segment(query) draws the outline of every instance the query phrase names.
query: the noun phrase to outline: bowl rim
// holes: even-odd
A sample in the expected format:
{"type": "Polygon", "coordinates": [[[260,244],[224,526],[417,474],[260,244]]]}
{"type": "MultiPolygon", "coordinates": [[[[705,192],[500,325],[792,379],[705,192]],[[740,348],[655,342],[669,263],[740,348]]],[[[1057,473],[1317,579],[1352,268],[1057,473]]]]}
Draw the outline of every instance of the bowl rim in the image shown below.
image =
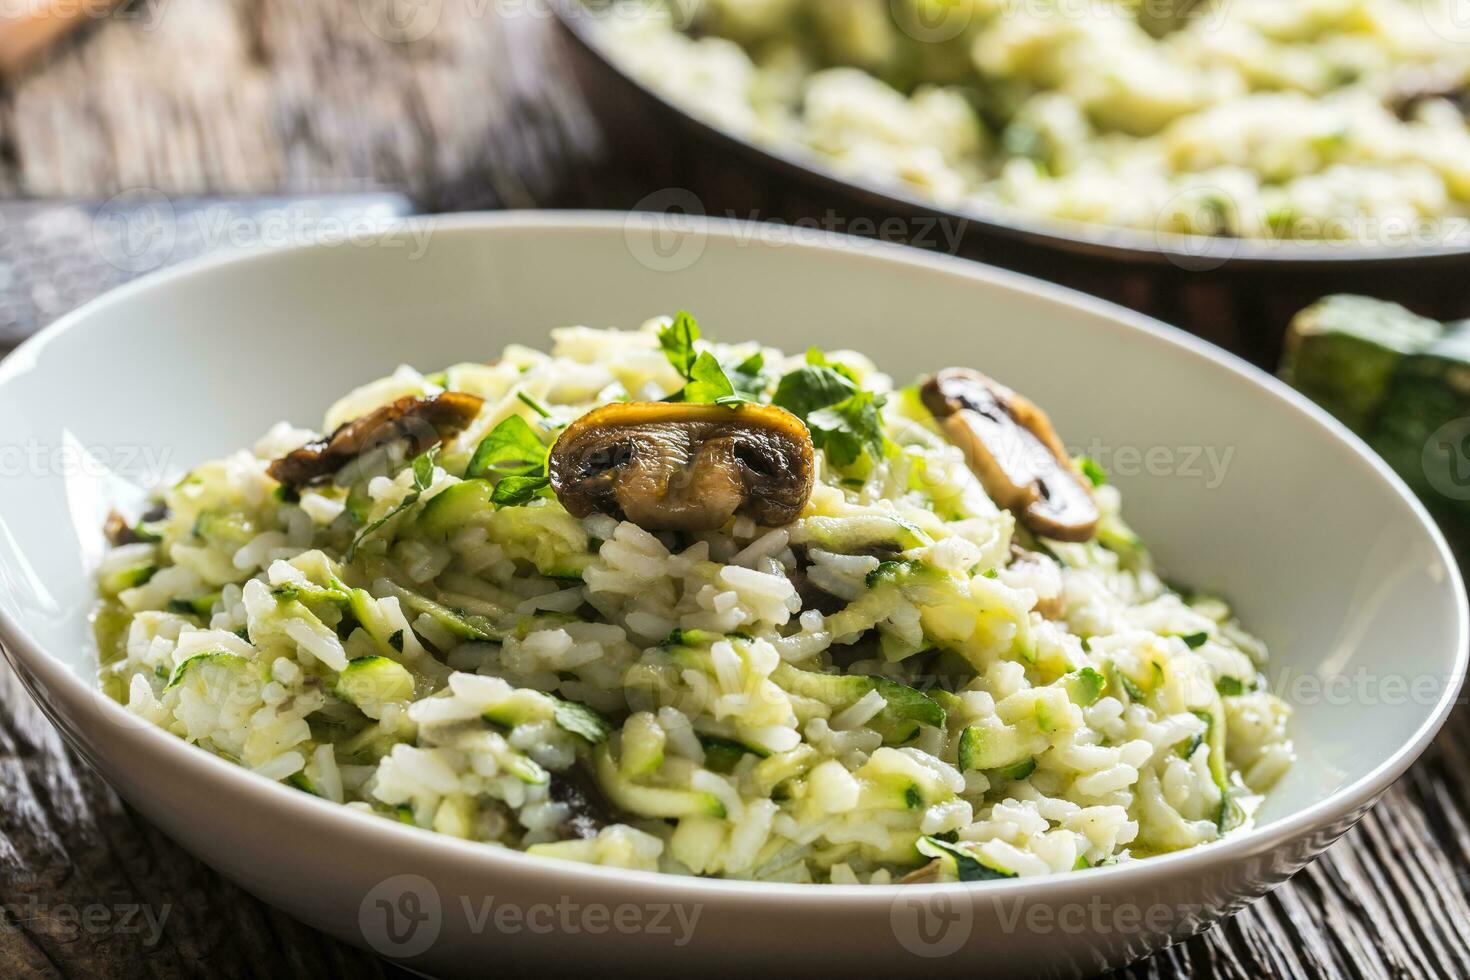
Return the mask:
{"type": "Polygon", "coordinates": [[[600,14],[580,0],[546,0],[558,24],[577,47],[626,85],[703,137],[766,167],[837,192],[856,196],[875,205],[980,228],[997,236],[1070,253],[1153,266],[1172,265],[1181,272],[1224,272],[1254,268],[1285,270],[1323,270],[1368,264],[1381,267],[1439,264],[1470,254],[1470,240],[1457,244],[1405,245],[1342,245],[1333,240],[1280,240],[1194,235],[1032,215],[1023,209],[969,202],[964,206],[946,206],[898,181],[879,181],[841,172],[817,156],[758,141],[706,119],[626,71],[598,35],[600,14]]]}
{"type": "MultiPolygon", "coordinates": [[[[845,236],[770,245],[745,222],[703,217],[701,233],[730,247],[794,247],[965,279],[980,287],[1025,293],[1091,315],[1094,328],[1137,334],[1214,365],[1314,422],[1352,451],[1358,464],[1389,486],[1418,522],[1446,572],[1455,602],[1455,647],[1444,691],[1411,737],[1373,770],[1300,810],[1219,841],[1119,865],[1032,877],[967,883],[854,885],[743,881],[619,869],[539,857],[385,820],[259,777],[134,716],[52,655],[8,612],[0,607],[0,646],[37,703],[69,735],[53,702],[64,702],[73,713],[87,703],[184,779],[224,781],[226,792],[281,813],[283,819],[331,826],[340,833],[385,834],[383,846],[476,868],[486,875],[531,873],[575,887],[579,881],[644,885],[672,898],[698,902],[765,897],[863,907],[894,904],[898,897],[964,889],[976,898],[1021,898],[1037,902],[1060,900],[1076,887],[1187,875],[1281,846],[1314,830],[1360,816],[1424,751],[1455,705],[1470,662],[1470,612],[1463,577],[1443,536],[1414,494],[1361,440],[1308,399],[1241,359],[1183,331],[1096,297],[1017,273],[910,247],[845,236]],[[43,687],[50,697],[40,697],[32,685],[43,687]]],[[[207,255],[151,273],[108,292],[57,319],[0,362],[0,392],[33,367],[37,355],[55,339],[106,313],[119,302],[169,289],[187,280],[206,279],[222,268],[290,261],[310,252],[334,248],[333,241],[279,247],[262,246],[207,255]]],[[[409,218],[408,225],[430,222],[436,234],[513,236],[523,234],[596,235],[658,229],[657,215],[603,211],[503,211],[409,218]]]]}

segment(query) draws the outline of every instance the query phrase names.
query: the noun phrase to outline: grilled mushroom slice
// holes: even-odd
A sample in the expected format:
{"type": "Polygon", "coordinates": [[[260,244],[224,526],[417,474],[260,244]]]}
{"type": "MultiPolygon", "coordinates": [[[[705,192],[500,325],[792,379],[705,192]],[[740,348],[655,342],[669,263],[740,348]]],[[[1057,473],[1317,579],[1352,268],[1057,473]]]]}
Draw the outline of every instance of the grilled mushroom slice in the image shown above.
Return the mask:
{"type": "Polygon", "coordinates": [[[1087,484],[1071,463],[1045,412],[1031,401],[975,370],[950,367],[925,380],[920,393],[925,406],[940,422],[947,436],[966,453],[967,462],[993,500],[1011,511],[1035,534],[1062,541],[1084,541],[1092,538],[1100,515],[1087,484]]]}
{"type": "Polygon", "coordinates": [[[648,530],[717,530],[735,515],[747,516],[762,526],[780,526],[796,520],[808,501],[814,481],[814,453],[809,431],[794,415],[777,407],[746,404],[735,407],[660,402],[611,404],[592,411],[568,426],[550,451],[549,480],[563,506],[578,518],[600,512],[622,517],[648,530]]]}
{"type": "Polygon", "coordinates": [[[267,473],[278,482],[295,487],[325,481],[356,457],[370,449],[401,440],[407,441],[410,455],[418,455],[457,434],[477,416],[483,404],[482,398],[462,392],[444,392],[432,398],[406,396],[340,426],[328,437],[314,441],[271,463],[267,473]]]}

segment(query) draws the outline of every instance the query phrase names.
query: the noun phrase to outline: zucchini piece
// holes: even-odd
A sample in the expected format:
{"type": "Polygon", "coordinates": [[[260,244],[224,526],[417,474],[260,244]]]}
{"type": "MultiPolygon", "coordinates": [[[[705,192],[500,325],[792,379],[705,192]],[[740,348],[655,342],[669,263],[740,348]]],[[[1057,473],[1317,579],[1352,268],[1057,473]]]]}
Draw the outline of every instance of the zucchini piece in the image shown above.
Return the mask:
{"type": "Polygon", "coordinates": [[[129,589],[145,584],[159,571],[159,566],[149,561],[113,571],[103,576],[99,581],[99,588],[104,597],[112,598],[129,589]]]}
{"type": "Polygon", "coordinates": [[[1399,305],[1356,295],[1332,295],[1298,313],[1289,327],[1281,377],[1361,435],[1366,435],[1389,391],[1391,381],[1402,358],[1418,352],[1441,336],[1441,324],[1414,314],[1399,305]]]}
{"type": "Polygon", "coordinates": [[[922,692],[892,680],[876,676],[831,674],[800,670],[782,662],[771,675],[773,681],[790,693],[819,701],[836,710],[848,707],[872,691],[876,691],[885,699],[886,705],[867,725],[881,735],[885,744],[901,744],[912,739],[924,724],[944,729],[947,718],[944,708],[936,701],[922,692]]]}
{"type": "Polygon", "coordinates": [[[1107,681],[1105,676],[1091,667],[1086,667],[1069,675],[1064,679],[1068,695],[1074,703],[1081,707],[1087,707],[1093,704],[1101,697],[1107,686],[1107,681]]]}
{"type": "Polygon", "coordinates": [[[630,779],[636,779],[653,774],[663,765],[667,735],[650,712],[640,712],[631,716],[623,726],[619,767],[622,774],[630,779]]]}
{"type": "Polygon", "coordinates": [[[1015,765],[995,770],[995,774],[1002,779],[1014,781],[1022,780],[1028,777],[1035,771],[1037,763],[1033,757],[1015,765]]]}
{"type": "Polygon", "coordinates": [[[954,880],[965,882],[1003,879],[1017,877],[1014,872],[994,867],[987,863],[977,852],[958,843],[951,843],[932,836],[921,836],[915,845],[921,856],[940,860],[954,880]]]}
{"type": "Polygon", "coordinates": [[[289,785],[303,792],[316,796],[323,796],[303,771],[299,771],[286,778],[285,782],[289,785]]]}
{"type": "Polygon", "coordinates": [[[555,695],[528,689],[515,689],[503,700],[482,713],[482,719],[506,729],[529,723],[551,719],[559,727],[591,744],[598,744],[606,739],[611,730],[610,724],[599,714],[587,706],[561,698],[555,695]]]}
{"type": "Polygon", "coordinates": [[[827,551],[840,554],[870,554],[880,552],[901,552],[933,543],[930,536],[915,525],[899,518],[885,515],[864,515],[849,517],[811,517],[800,520],[793,530],[792,540],[799,544],[813,545],[827,551]]]}
{"type": "Polygon", "coordinates": [[[706,755],[706,768],[726,774],[733,770],[744,755],[749,754],[761,759],[767,758],[771,754],[768,750],[742,742],[737,739],[704,733],[696,733],[706,755]]]}
{"type": "Polygon", "coordinates": [[[585,570],[596,560],[597,556],[591,553],[581,553],[562,556],[547,565],[543,573],[545,577],[568,581],[582,581],[585,570]]]}
{"type": "Polygon", "coordinates": [[[888,560],[880,563],[878,567],[867,573],[864,580],[867,588],[872,589],[884,583],[893,583],[899,581],[912,567],[919,563],[903,560],[888,560]]]}
{"type": "Polygon", "coordinates": [[[961,734],[958,749],[958,760],[960,771],[981,770],[1002,770],[1026,764],[1049,745],[1049,740],[1042,736],[1029,736],[1015,726],[1005,725],[994,717],[980,723],[966,727],[961,734]]]}
{"type": "Polygon", "coordinates": [[[1400,359],[1367,441],[1416,492],[1433,506],[1464,519],[1470,518],[1470,505],[1461,494],[1447,493],[1462,488],[1461,457],[1465,449],[1459,440],[1448,444],[1439,430],[1448,423],[1470,415],[1470,321],[1451,324],[1442,337],[1417,352],[1400,359]]]}
{"type": "Polygon", "coordinates": [[[423,508],[417,518],[417,526],[427,535],[441,539],[446,538],[455,531],[474,522],[475,516],[494,509],[492,498],[494,487],[490,481],[481,479],[468,479],[452,485],[432,497],[423,508]]]}
{"type": "Polygon", "coordinates": [[[244,657],[224,650],[204,652],[190,656],[176,666],[164,687],[164,693],[187,683],[190,688],[202,694],[213,692],[227,691],[242,671],[248,669],[250,662],[244,657]]]}
{"type": "Polygon", "coordinates": [[[552,695],[548,695],[555,703],[553,710],[553,717],[557,725],[567,732],[580,737],[591,744],[599,744],[607,739],[611,731],[611,725],[602,715],[588,706],[552,695]]]}
{"type": "Polygon", "coordinates": [[[396,661],[382,656],[366,656],[352,659],[339,674],[333,692],[343,700],[355,705],[371,718],[379,718],[383,706],[390,702],[411,700],[414,692],[414,680],[409,671],[396,661]]]}
{"type": "Polygon", "coordinates": [[[220,592],[214,592],[188,599],[174,599],[169,602],[170,610],[185,615],[192,615],[204,618],[208,618],[212,613],[213,607],[220,597],[220,592]]]}
{"type": "Polygon", "coordinates": [[[233,552],[247,544],[260,532],[252,518],[239,512],[206,511],[199,514],[193,525],[193,535],[202,539],[212,547],[233,552]]]}
{"type": "Polygon", "coordinates": [[[510,635],[508,630],[502,629],[485,617],[452,609],[421,594],[385,579],[380,581],[380,587],[399,599],[400,603],[411,612],[428,616],[449,633],[464,640],[473,641],[502,642],[510,635]]]}
{"type": "Polygon", "coordinates": [[[614,806],[635,816],[662,818],[677,818],[691,816],[726,817],[726,807],[714,794],[693,790],[639,785],[621,774],[607,743],[602,743],[594,752],[595,773],[598,785],[614,806]]]}

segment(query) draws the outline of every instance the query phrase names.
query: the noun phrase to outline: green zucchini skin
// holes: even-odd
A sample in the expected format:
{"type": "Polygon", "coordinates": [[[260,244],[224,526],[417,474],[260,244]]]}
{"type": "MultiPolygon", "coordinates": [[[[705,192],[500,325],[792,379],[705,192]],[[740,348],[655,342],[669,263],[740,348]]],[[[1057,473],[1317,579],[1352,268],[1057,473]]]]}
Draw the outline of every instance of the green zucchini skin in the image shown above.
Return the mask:
{"type": "Polygon", "coordinates": [[[1367,436],[1389,391],[1400,360],[1415,354],[1440,337],[1443,327],[1438,322],[1419,316],[1398,305],[1360,296],[1335,294],[1299,312],[1289,327],[1281,373],[1283,379],[1307,395],[1361,436],[1367,436]]]}
{"type": "Polygon", "coordinates": [[[1362,437],[1419,496],[1440,521],[1460,554],[1470,554],[1470,423],[1462,434],[1444,430],[1457,419],[1470,419],[1470,321],[1443,323],[1421,317],[1399,305],[1359,296],[1341,295],[1327,297],[1299,313],[1290,326],[1280,376],[1342,421],[1362,437]]]}

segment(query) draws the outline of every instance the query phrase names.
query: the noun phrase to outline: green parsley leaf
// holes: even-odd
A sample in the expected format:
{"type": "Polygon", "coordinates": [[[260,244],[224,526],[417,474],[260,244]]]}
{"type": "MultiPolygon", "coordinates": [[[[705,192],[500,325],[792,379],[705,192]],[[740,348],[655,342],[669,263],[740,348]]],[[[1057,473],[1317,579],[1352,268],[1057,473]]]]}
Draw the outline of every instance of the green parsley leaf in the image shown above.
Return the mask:
{"type": "Polygon", "coordinates": [[[492,502],[497,508],[509,506],[524,506],[539,496],[545,496],[550,492],[549,479],[544,475],[538,476],[505,476],[497,482],[492,492],[492,502]]]}
{"type": "Polygon", "coordinates": [[[700,331],[696,321],[687,311],[679,311],[670,325],[661,329],[658,335],[660,346],[669,362],[682,377],[688,379],[696,359],[695,342],[699,339],[700,331]]]}
{"type": "Polygon", "coordinates": [[[758,351],[741,362],[730,371],[726,372],[737,393],[745,396],[752,400],[757,400],[768,384],[764,371],[764,354],[758,351]]]}
{"type": "Polygon", "coordinates": [[[1189,649],[1197,649],[1209,640],[1209,634],[1202,631],[1186,635],[1180,637],[1189,649]]]}
{"type": "Polygon", "coordinates": [[[1106,472],[1101,465],[1091,458],[1086,456],[1080,456],[1076,461],[1077,466],[1093,487],[1099,487],[1107,483],[1108,478],[1106,472]]]}
{"type": "Polygon", "coordinates": [[[688,381],[683,390],[683,400],[692,403],[709,403],[736,397],[735,389],[715,357],[707,351],[697,357],[691,368],[688,381]]]}
{"type": "Polygon", "coordinates": [[[686,384],[681,390],[665,398],[665,402],[732,405],[750,399],[738,392],[718,360],[709,352],[697,352],[694,345],[701,335],[697,323],[690,314],[681,310],[670,325],[659,331],[659,342],[669,363],[685,378],[686,384]]]}
{"type": "Polygon", "coordinates": [[[806,363],[811,365],[831,368],[848,379],[856,385],[858,384],[858,378],[855,372],[847,365],[829,359],[824,352],[817,348],[811,346],[806,353],[806,363]]]}
{"type": "Polygon", "coordinates": [[[884,447],[880,409],[883,402],[881,397],[865,391],[860,391],[834,406],[813,411],[806,420],[814,442],[824,450],[831,461],[838,466],[850,466],[866,451],[873,460],[882,458],[884,447]]]}
{"type": "Polygon", "coordinates": [[[804,420],[813,412],[843,402],[858,392],[858,386],[848,378],[827,366],[809,364],[781,377],[771,403],[786,409],[804,420]]]}
{"type": "Polygon", "coordinates": [[[548,450],[523,417],[512,415],[503,420],[480,442],[465,472],[465,479],[475,479],[496,476],[532,476],[544,471],[548,450]]]}
{"type": "Polygon", "coordinates": [[[381,518],[364,527],[354,538],[344,555],[347,562],[354,561],[357,552],[363,542],[395,517],[417,504],[423,491],[428,489],[432,482],[432,478],[439,447],[435,446],[419,456],[414,458],[410,464],[413,476],[413,489],[402,501],[381,518]]]}
{"type": "Polygon", "coordinates": [[[754,376],[760,374],[764,367],[764,353],[758,350],[735,367],[736,373],[749,376],[754,376]]]}

